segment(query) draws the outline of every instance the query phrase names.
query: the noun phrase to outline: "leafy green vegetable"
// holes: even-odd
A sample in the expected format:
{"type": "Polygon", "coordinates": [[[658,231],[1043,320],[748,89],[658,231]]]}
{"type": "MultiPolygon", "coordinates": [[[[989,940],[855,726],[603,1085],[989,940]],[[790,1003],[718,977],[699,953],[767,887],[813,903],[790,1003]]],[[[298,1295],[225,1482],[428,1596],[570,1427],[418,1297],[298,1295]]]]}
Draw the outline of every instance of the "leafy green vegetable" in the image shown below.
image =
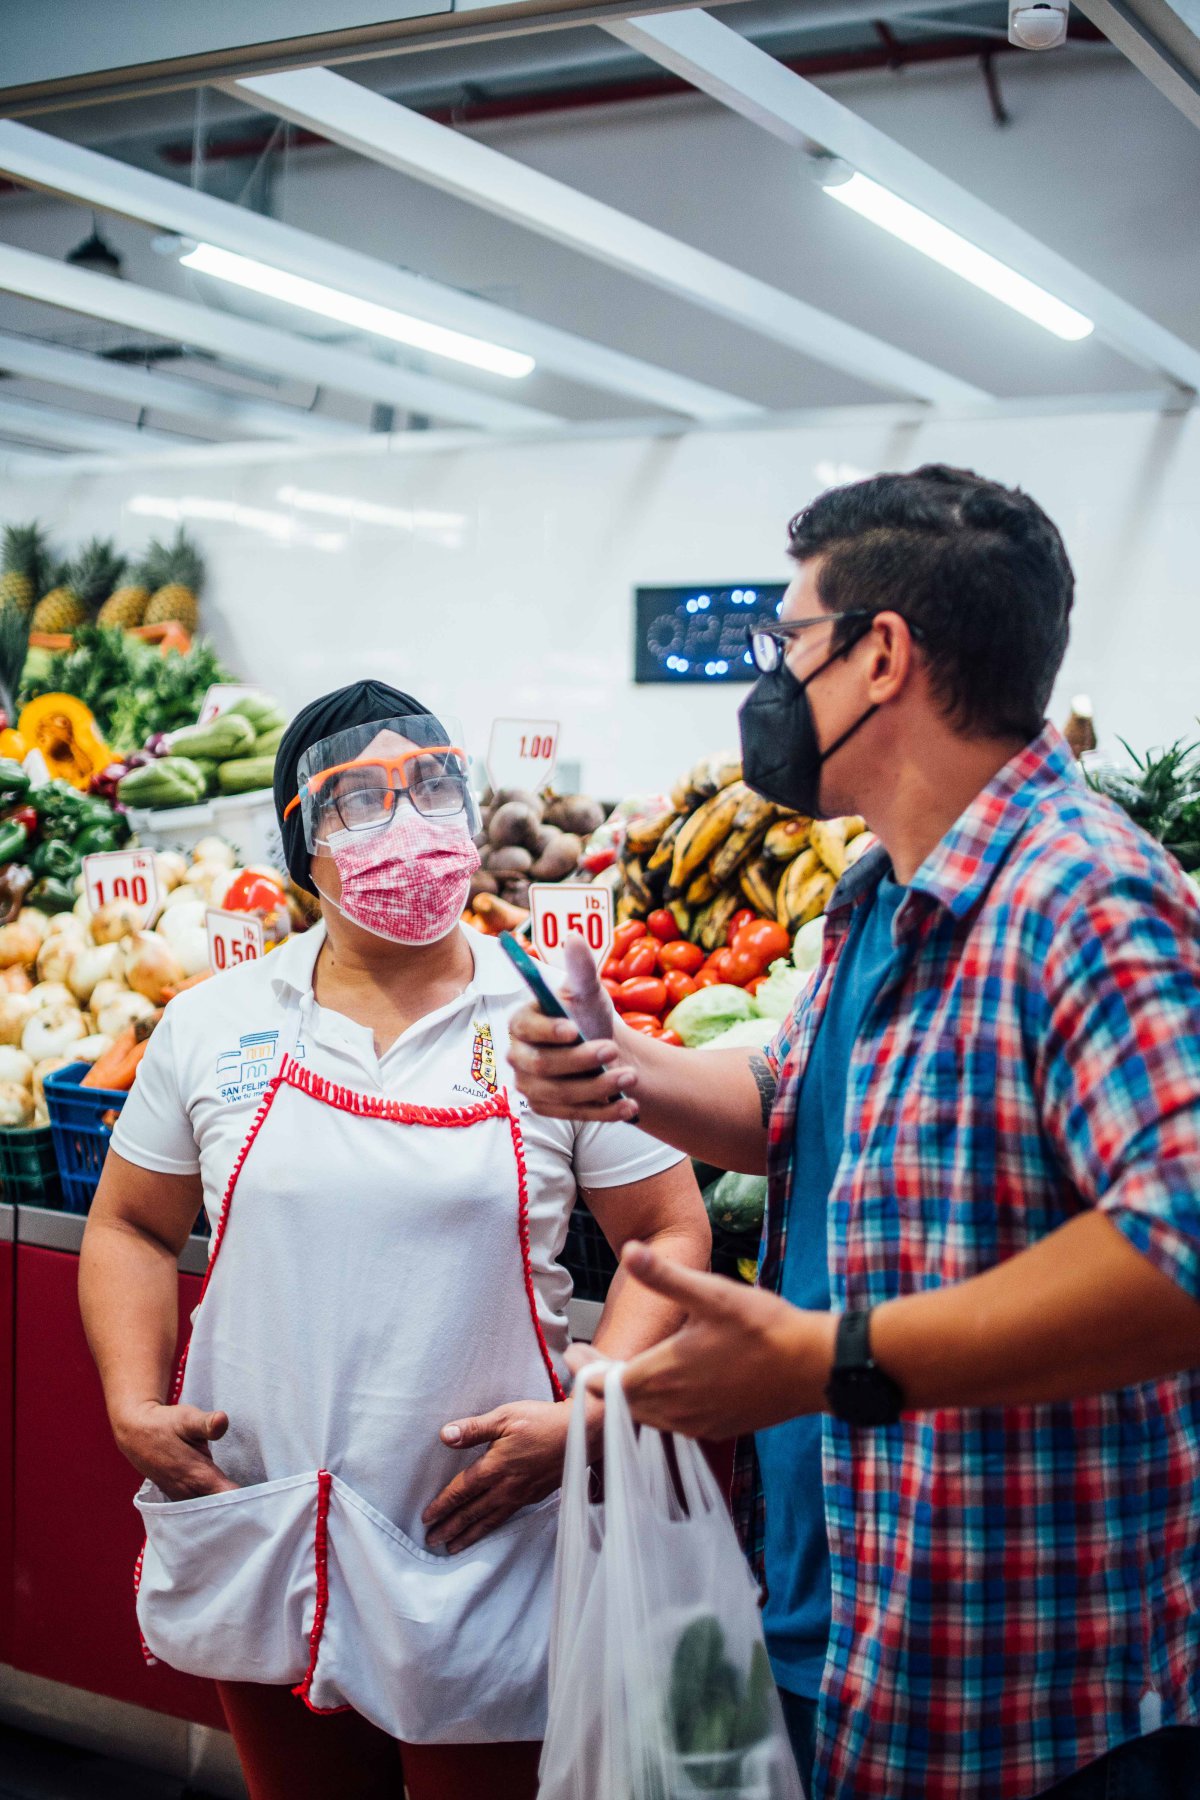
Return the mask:
{"type": "Polygon", "coordinates": [[[726,1640],[721,1624],[714,1615],[694,1620],[681,1634],[673,1655],[667,1706],[668,1723],[678,1755],[688,1758],[688,1775],[695,1788],[721,1790],[738,1786],[745,1751],[768,1735],[771,1722],[772,1677],[764,1646],[756,1642],[745,1681],[726,1655],[726,1640]]]}
{"type": "Polygon", "coordinates": [[[775,1021],[782,1021],[788,1017],[797,999],[808,984],[809,977],[786,959],[780,959],[771,964],[767,979],[758,987],[754,999],[760,1014],[775,1021]]]}
{"type": "Polygon", "coordinates": [[[210,644],[198,639],[186,653],[163,652],[119,629],[83,625],[77,632],[72,648],[35,663],[32,655],[25,666],[23,701],[48,692],[67,692],[79,698],[93,713],[106,740],[118,751],[128,753],[141,748],[151,733],[175,731],[194,724],[209,685],[231,679],[210,644]]]}
{"type": "MultiPolygon", "coordinates": [[[[734,1024],[757,1016],[754,1001],[743,989],[726,984],[718,984],[689,995],[676,1006],[666,1021],[668,1028],[678,1033],[685,1046],[691,1048],[705,1044],[734,1024]]],[[[767,1037],[773,1034],[768,1028],[767,1037]]]]}

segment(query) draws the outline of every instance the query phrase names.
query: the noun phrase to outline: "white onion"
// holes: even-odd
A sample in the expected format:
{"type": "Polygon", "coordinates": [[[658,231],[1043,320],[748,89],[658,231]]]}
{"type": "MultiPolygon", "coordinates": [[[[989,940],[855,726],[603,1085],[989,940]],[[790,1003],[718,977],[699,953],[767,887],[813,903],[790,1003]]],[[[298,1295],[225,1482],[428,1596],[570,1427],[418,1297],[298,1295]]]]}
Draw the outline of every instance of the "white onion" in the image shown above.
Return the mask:
{"type": "Polygon", "coordinates": [[[62,933],[49,936],[38,952],[36,958],[36,966],[39,983],[67,983],[75,960],[80,953],[81,945],[76,938],[62,933]]]}
{"type": "Polygon", "coordinates": [[[32,991],[33,983],[28,973],[20,967],[14,966],[0,973],[0,989],[17,994],[26,995],[32,991]]]}
{"type": "Polygon", "coordinates": [[[211,905],[215,907],[223,906],[227,895],[238,876],[238,870],[224,870],[214,876],[209,886],[209,900],[211,905]]]}
{"type": "Polygon", "coordinates": [[[63,914],[58,917],[70,916],[77,919],[86,926],[90,923],[92,916],[92,910],[86,893],[82,893],[77,899],[69,915],[63,914]]]}
{"type": "Polygon", "coordinates": [[[97,1015],[113,1002],[128,992],[124,982],[115,971],[113,976],[101,979],[96,985],[91,995],[89,1005],[93,1015],[97,1015]]]}
{"type": "Polygon", "coordinates": [[[199,841],[192,849],[193,863],[200,864],[209,863],[218,864],[228,869],[234,869],[236,862],[236,853],[233,847],[225,841],[215,836],[210,836],[199,841]]]}
{"type": "Polygon", "coordinates": [[[164,896],[179,886],[186,878],[188,870],[188,860],[177,852],[160,852],[154,857],[161,892],[164,896]]]}
{"type": "MultiPolygon", "coordinates": [[[[82,918],[73,910],[54,914],[49,920],[49,927],[43,938],[58,936],[69,936],[82,943],[88,936],[90,915],[86,918],[82,918]]],[[[22,913],[22,921],[26,915],[22,913]]]]}
{"type": "Polygon", "coordinates": [[[155,932],[142,931],[122,944],[121,971],[131,991],[145,995],[156,1006],[163,1005],[184,979],[184,974],[170,944],[155,932]]]}
{"type": "Polygon", "coordinates": [[[41,939],[37,931],[31,926],[16,922],[0,926],[0,967],[6,968],[15,966],[29,968],[36,961],[41,945],[41,939]]]}
{"type": "MultiPolygon", "coordinates": [[[[190,903],[171,906],[163,915],[155,929],[173,947],[177,939],[196,929],[204,929],[206,908],[204,902],[193,898],[190,903]]],[[[180,891],[189,891],[194,897],[195,889],[180,891]]]]}
{"type": "Polygon", "coordinates": [[[112,1047],[112,1039],[100,1033],[96,1033],[85,1038],[73,1047],[76,1060],[83,1061],[92,1064],[103,1054],[112,1047]]]}
{"type": "Polygon", "coordinates": [[[28,1087],[32,1081],[33,1071],[33,1061],[20,1049],[12,1045],[2,1045],[0,1049],[0,1083],[14,1083],[28,1087]]]}
{"type": "Polygon", "coordinates": [[[141,912],[128,901],[116,900],[99,909],[93,917],[91,923],[91,932],[94,943],[100,945],[118,941],[131,936],[140,929],[141,912]]]}
{"type": "Polygon", "coordinates": [[[38,1009],[31,995],[0,992],[0,1044],[18,1045],[28,1022],[38,1009]]]}
{"type": "Polygon", "coordinates": [[[36,985],[31,991],[30,997],[38,1011],[52,1006],[65,1005],[75,1007],[76,1003],[73,995],[64,982],[45,981],[36,985]]]}
{"type": "Polygon", "coordinates": [[[34,1104],[31,1090],[24,1085],[0,1080],[0,1128],[10,1129],[26,1127],[32,1123],[34,1104]]]}
{"type": "Polygon", "coordinates": [[[189,978],[209,971],[211,967],[208,933],[202,925],[175,934],[170,941],[170,947],[184,973],[185,977],[189,978]]]}
{"type": "Polygon", "coordinates": [[[47,1076],[67,1066],[73,1061],[78,1060],[74,1054],[73,1045],[71,1055],[56,1055],[45,1058],[36,1065],[33,1072],[33,1095],[35,1106],[39,1111],[45,1107],[44,1083],[47,1076]]]}
{"type": "Polygon", "coordinates": [[[60,1005],[45,1007],[30,1018],[22,1034],[21,1047],[35,1065],[35,1078],[37,1065],[52,1057],[67,1060],[71,1047],[88,1035],[87,1025],[72,1000],[60,1005]]]}
{"type": "Polygon", "coordinates": [[[151,1018],[157,1010],[151,1001],[142,994],[134,992],[126,992],[119,995],[94,1016],[98,1033],[115,1039],[130,1025],[151,1018]]]}
{"type": "Polygon", "coordinates": [[[103,980],[111,977],[121,953],[121,945],[113,943],[99,946],[86,946],[79,951],[68,975],[68,985],[72,993],[81,1006],[87,1006],[96,987],[103,980]]]}
{"type": "MultiPolygon", "coordinates": [[[[51,916],[34,907],[23,907],[16,922],[36,932],[43,941],[50,932],[53,921],[51,916]]],[[[55,919],[60,915],[54,915],[55,919]]]]}

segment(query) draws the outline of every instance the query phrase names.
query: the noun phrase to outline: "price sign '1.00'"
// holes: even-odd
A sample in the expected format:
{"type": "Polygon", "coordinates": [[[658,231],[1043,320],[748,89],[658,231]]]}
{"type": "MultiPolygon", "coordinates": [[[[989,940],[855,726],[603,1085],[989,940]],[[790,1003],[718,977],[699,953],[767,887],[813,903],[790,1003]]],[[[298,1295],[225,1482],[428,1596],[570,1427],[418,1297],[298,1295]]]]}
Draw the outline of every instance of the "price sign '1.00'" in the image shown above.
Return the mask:
{"type": "Polygon", "coordinates": [[[154,853],[148,850],[123,850],[90,854],[83,859],[83,871],[88,905],[93,913],[116,901],[127,903],[139,913],[139,928],[144,929],[157,915],[160,905],[160,892],[154,853]]]}
{"type": "Polygon", "coordinates": [[[613,939],[613,902],[611,890],[606,887],[576,883],[535,883],[530,886],[531,932],[534,944],[545,962],[558,966],[563,964],[563,946],[568,935],[574,932],[581,934],[598,966],[607,959],[613,939]]]}
{"type": "Polygon", "coordinates": [[[493,722],[487,761],[488,776],[493,792],[517,788],[537,793],[552,783],[556,767],[559,727],[556,721],[500,718],[493,722]]]}

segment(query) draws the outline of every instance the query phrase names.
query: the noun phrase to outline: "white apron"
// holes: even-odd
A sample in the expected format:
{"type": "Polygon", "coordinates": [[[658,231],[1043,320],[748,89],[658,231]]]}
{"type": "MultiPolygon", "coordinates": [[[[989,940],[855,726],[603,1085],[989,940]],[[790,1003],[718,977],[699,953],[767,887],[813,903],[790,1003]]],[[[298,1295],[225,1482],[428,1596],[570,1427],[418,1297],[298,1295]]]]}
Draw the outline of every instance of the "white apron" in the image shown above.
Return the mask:
{"type": "Polygon", "coordinates": [[[455,1557],[427,1549],[420,1514],[441,1489],[484,1451],[454,1452],[439,1441],[441,1426],[511,1401],[564,1396],[538,1322],[529,1256],[525,1159],[519,1123],[504,1091],[463,1109],[414,1107],[351,1092],[288,1057],[267,1093],[229,1180],[176,1397],[231,1418],[214,1457],[239,1490],[171,1503],[149,1482],[135,1498],[148,1534],[139,1567],[138,1618],[148,1651],[176,1668],[204,1677],[292,1685],[314,1711],[351,1706],[392,1736],[413,1743],[512,1741],[543,1736],[557,1492],[455,1557]]]}

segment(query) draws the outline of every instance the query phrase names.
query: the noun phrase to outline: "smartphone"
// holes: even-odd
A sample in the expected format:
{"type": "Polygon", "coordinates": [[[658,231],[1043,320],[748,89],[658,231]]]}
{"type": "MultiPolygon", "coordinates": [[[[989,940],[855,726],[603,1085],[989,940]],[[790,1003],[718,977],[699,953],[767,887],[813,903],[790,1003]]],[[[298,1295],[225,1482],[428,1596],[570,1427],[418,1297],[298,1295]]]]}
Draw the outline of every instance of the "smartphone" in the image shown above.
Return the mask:
{"type": "MultiPolygon", "coordinates": [[[[537,964],[510,932],[500,934],[499,943],[531,991],[542,1013],[550,1018],[570,1020],[570,1014],[551,990],[537,964]]],[[[579,1036],[576,1042],[584,1042],[583,1037],[579,1036]]]]}

